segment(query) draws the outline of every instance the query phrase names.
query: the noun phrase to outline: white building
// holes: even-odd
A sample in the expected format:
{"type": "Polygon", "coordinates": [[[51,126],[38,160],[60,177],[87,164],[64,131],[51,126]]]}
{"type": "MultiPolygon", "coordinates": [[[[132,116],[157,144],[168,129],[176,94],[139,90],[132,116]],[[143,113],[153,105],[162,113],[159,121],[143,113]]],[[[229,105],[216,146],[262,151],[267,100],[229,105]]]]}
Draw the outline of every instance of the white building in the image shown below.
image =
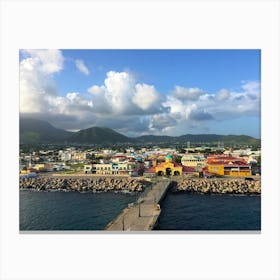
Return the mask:
{"type": "Polygon", "coordinates": [[[206,159],[203,154],[186,154],[182,157],[181,161],[182,165],[192,167],[205,167],[206,165],[206,159]]]}

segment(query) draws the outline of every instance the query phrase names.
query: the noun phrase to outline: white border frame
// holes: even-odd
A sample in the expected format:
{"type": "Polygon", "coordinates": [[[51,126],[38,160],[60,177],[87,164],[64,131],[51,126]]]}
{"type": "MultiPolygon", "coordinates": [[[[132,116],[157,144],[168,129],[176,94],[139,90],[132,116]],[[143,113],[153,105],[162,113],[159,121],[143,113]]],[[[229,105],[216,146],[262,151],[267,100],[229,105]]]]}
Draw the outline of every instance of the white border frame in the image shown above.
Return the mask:
{"type": "Polygon", "coordinates": [[[1,262],[0,273],[1,279],[246,279],[280,279],[279,264],[279,185],[279,103],[279,4],[277,0],[214,1],[210,0],[182,1],[66,1],[49,1],[1,0],[1,7],[1,150],[1,205],[1,262]],[[189,234],[115,235],[97,234],[91,235],[71,234],[43,234],[37,235],[19,234],[18,223],[18,107],[18,51],[22,48],[137,48],[236,49],[262,49],[262,230],[261,234],[189,234]]]}

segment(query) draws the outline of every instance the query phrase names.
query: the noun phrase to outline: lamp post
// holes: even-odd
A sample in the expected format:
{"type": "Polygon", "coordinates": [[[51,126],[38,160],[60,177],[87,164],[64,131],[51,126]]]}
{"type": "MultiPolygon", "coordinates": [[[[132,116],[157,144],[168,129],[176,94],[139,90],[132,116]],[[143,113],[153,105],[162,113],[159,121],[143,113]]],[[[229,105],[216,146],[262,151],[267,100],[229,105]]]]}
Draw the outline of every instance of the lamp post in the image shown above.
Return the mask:
{"type": "Polygon", "coordinates": [[[140,203],[141,205],[141,200],[139,196],[138,202],[139,208],[138,217],[141,217],[141,208],[140,203]]]}
{"type": "Polygon", "coordinates": [[[124,214],[122,220],[123,232],[125,229],[124,216],[124,214]]]}

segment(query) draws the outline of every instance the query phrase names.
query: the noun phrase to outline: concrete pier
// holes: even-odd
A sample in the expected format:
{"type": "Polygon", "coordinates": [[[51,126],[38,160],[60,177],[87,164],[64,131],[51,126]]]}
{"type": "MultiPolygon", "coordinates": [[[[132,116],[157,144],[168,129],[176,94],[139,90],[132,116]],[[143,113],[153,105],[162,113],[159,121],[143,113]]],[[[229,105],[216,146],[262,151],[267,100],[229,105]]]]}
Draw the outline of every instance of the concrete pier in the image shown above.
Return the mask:
{"type": "Polygon", "coordinates": [[[164,178],[159,180],[153,185],[149,191],[144,194],[144,196],[140,196],[136,203],[131,204],[126,208],[112,221],[106,226],[104,230],[113,231],[139,231],[152,230],[156,224],[161,212],[159,203],[164,197],[170,185],[170,179],[164,178]]]}

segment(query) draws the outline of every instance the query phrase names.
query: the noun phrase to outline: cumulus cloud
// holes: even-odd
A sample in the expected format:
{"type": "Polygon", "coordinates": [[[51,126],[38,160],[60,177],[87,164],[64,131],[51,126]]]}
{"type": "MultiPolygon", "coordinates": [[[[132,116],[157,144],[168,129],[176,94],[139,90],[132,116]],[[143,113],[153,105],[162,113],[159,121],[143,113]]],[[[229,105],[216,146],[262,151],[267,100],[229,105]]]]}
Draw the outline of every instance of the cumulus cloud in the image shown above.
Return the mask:
{"type": "Polygon", "coordinates": [[[248,82],[243,81],[242,88],[246,93],[247,95],[250,99],[255,100],[260,99],[260,83],[256,81],[246,81],[248,82]]]}
{"type": "Polygon", "coordinates": [[[195,110],[190,112],[189,116],[189,120],[190,119],[197,121],[205,121],[212,120],[214,119],[212,115],[206,111],[201,109],[199,110],[195,110]]]}
{"type": "Polygon", "coordinates": [[[148,85],[144,84],[137,84],[135,87],[136,89],[132,99],[133,103],[135,104],[143,110],[146,110],[150,108],[159,101],[160,97],[153,86],[148,85]]]}
{"type": "Polygon", "coordinates": [[[219,91],[215,96],[218,101],[220,101],[227,100],[230,96],[230,92],[228,90],[224,89],[223,89],[219,91]]]}
{"type": "Polygon", "coordinates": [[[84,63],[84,61],[82,60],[75,60],[75,64],[78,70],[82,73],[86,75],[90,75],[88,74],[90,73],[88,69],[84,63]]]}
{"type": "Polygon", "coordinates": [[[20,63],[20,111],[24,113],[28,113],[35,112],[33,113],[46,112],[48,109],[48,101],[50,97],[54,97],[58,95],[55,82],[52,78],[54,74],[61,71],[63,67],[63,61],[64,59],[62,53],[58,50],[23,50],[21,54],[25,57],[20,63]]]}
{"type": "Polygon", "coordinates": [[[23,57],[24,56],[28,56],[22,62],[22,67],[20,68],[25,68],[25,70],[30,70],[28,71],[36,70],[36,72],[38,72],[48,74],[52,74],[56,72],[59,72],[63,67],[63,63],[64,59],[62,54],[61,51],[52,49],[50,50],[39,50],[25,49],[27,50],[22,50],[23,57]]]}
{"type": "Polygon", "coordinates": [[[88,93],[70,92],[63,96],[59,94],[53,75],[63,70],[63,54],[58,50],[50,50],[34,51],[24,50],[22,53],[22,59],[20,63],[20,111],[22,115],[31,116],[50,121],[54,121],[54,124],[59,127],[71,130],[75,130],[97,125],[109,126],[131,134],[135,131],[143,131],[148,129],[148,122],[147,117],[154,113],[158,113],[166,109],[159,103],[160,95],[153,86],[145,84],[140,84],[136,82],[131,73],[123,72],[109,71],[106,76],[102,85],[93,85],[88,89],[88,93]]]}
{"type": "MultiPolygon", "coordinates": [[[[260,112],[260,83],[256,81],[242,81],[239,91],[232,91],[228,89],[224,89],[211,93],[197,87],[184,87],[176,85],[170,93],[162,93],[157,90],[155,85],[151,85],[144,83],[139,83],[131,73],[125,71],[119,72],[111,70],[107,72],[103,82],[99,85],[93,83],[85,92],[71,91],[63,95],[59,93],[55,80],[56,74],[62,72],[64,59],[62,51],[56,50],[22,50],[21,54],[20,69],[20,111],[23,115],[36,117],[50,122],[58,127],[71,130],[78,130],[93,126],[107,126],[131,136],[139,134],[162,134],[177,135],[188,133],[197,127],[208,129],[215,123],[229,121],[242,117],[259,116],[260,112]]],[[[86,75],[90,74],[83,61],[76,60],[76,66],[86,75]]]]}
{"type": "Polygon", "coordinates": [[[164,104],[170,108],[170,117],[176,115],[177,124],[173,128],[172,132],[175,134],[182,134],[182,131],[186,131],[194,129],[195,127],[201,129],[202,127],[213,126],[213,123],[228,121],[232,123],[233,120],[246,117],[260,117],[260,83],[257,81],[248,81],[242,83],[240,91],[231,91],[226,89],[222,89],[215,93],[207,93],[201,89],[197,95],[190,98],[188,89],[180,90],[186,94],[178,94],[179,91],[175,89],[167,98],[164,104]]]}
{"type": "Polygon", "coordinates": [[[88,91],[92,96],[93,106],[98,113],[101,114],[122,115],[148,115],[165,110],[160,101],[162,97],[156,90],[154,86],[150,85],[137,83],[132,75],[126,72],[121,72],[109,71],[103,85],[94,85],[89,88],[88,91]]]}
{"type": "Polygon", "coordinates": [[[196,100],[204,93],[201,89],[197,88],[186,88],[179,86],[175,86],[174,90],[172,93],[174,97],[179,99],[182,100],[196,100]]]}
{"type": "Polygon", "coordinates": [[[152,131],[156,131],[157,132],[163,130],[161,131],[165,131],[165,130],[175,126],[177,122],[176,118],[173,117],[175,116],[165,113],[163,114],[157,114],[153,115],[150,119],[149,125],[149,129],[152,131]]]}

